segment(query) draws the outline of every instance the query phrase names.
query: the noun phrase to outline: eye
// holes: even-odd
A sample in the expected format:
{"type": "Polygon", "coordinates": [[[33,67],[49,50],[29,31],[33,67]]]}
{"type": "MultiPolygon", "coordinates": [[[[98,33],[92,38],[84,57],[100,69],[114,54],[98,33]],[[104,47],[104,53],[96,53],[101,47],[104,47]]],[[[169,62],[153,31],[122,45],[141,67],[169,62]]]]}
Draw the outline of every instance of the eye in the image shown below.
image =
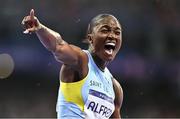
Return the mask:
{"type": "Polygon", "coordinates": [[[104,28],[100,30],[102,33],[108,33],[110,31],[108,29],[104,28]]]}
{"type": "Polygon", "coordinates": [[[121,32],[119,31],[115,31],[116,36],[117,35],[120,35],[121,32]]]}

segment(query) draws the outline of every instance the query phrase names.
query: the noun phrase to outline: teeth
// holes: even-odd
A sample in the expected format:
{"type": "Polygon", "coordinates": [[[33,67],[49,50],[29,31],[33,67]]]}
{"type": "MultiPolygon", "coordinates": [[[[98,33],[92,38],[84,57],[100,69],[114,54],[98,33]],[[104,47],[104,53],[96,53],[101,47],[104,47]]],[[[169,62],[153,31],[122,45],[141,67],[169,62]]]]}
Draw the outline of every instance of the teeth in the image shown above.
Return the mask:
{"type": "Polygon", "coordinates": [[[116,46],[115,45],[115,43],[106,43],[106,45],[116,46]]]}

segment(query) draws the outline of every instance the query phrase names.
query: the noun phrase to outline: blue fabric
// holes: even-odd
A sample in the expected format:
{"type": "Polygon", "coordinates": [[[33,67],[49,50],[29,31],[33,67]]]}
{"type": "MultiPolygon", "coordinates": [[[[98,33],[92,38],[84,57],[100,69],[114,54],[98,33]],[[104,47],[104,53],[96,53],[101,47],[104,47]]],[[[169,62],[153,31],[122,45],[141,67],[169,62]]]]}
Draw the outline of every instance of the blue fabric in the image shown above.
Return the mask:
{"type": "MultiPolygon", "coordinates": [[[[83,99],[85,106],[88,101],[88,96],[91,94],[97,98],[101,95],[101,99],[114,104],[115,95],[114,92],[113,88],[112,79],[113,78],[111,74],[107,68],[105,68],[104,72],[99,69],[93,60],[92,56],[91,55],[88,50],[83,50],[88,56],[88,65],[89,71],[87,75],[87,78],[85,82],[82,87],[82,91],[81,89],[83,99]],[[93,90],[93,93],[90,92],[90,90],[93,90]]],[[[82,119],[83,118],[89,118],[87,119],[93,118],[91,119],[96,118],[97,108],[95,112],[92,111],[91,114],[87,113],[85,109],[85,112],[81,111],[77,105],[66,101],[65,100],[60,90],[59,89],[59,93],[57,103],[57,115],[59,119],[74,118],[82,119]]],[[[114,108],[112,108],[112,111],[114,111],[114,108]]],[[[105,106],[107,105],[105,104],[104,104],[105,106]]],[[[100,111],[99,112],[100,114],[100,111]]]]}

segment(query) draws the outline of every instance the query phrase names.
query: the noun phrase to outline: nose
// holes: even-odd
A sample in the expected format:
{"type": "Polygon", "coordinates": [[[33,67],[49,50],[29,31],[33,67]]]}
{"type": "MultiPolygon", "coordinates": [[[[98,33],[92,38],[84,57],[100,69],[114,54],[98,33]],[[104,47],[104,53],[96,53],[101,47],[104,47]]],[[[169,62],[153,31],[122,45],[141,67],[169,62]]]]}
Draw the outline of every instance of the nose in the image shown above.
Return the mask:
{"type": "Polygon", "coordinates": [[[114,32],[113,31],[109,32],[108,37],[108,38],[115,39],[116,37],[114,32]]]}

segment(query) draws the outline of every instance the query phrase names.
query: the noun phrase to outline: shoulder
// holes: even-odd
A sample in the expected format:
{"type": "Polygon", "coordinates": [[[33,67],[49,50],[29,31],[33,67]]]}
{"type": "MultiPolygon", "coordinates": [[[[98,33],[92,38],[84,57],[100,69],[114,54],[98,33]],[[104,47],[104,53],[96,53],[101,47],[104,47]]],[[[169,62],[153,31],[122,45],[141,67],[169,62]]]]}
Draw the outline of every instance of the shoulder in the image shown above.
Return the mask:
{"type": "MultiPolygon", "coordinates": [[[[87,53],[86,53],[80,48],[74,45],[71,45],[70,43],[69,47],[71,47],[70,52],[77,52],[75,53],[77,57],[77,63],[74,64],[76,65],[63,64],[61,68],[60,75],[60,77],[62,81],[70,83],[71,82],[76,82],[81,80],[85,78],[84,77],[87,75],[89,69],[88,68],[88,57],[87,53]]],[[[70,57],[73,57],[74,53],[70,54],[72,53],[69,53],[70,57]]]]}
{"type": "Polygon", "coordinates": [[[114,88],[119,89],[122,93],[122,88],[119,82],[114,78],[112,80],[114,88]]]}
{"type": "Polygon", "coordinates": [[[74,51],[78,53],[78,55],[83,56],[81,57],[86,57],[87,59],[87,54],[88,53],[84,52],[84,50],[79,47],[75,46],[76,45],[69,44],[69,45],[74,51]]]}
{"type": "Polygon", "coordinates": [[[88,63],[88,54],[82,49],[81,48],[71,44],[68,45],[72,48],[73,51],[70,52],[73,52],[74,50],[74,53],[75,51],[78,57],[77,69],[78,68],[80,68],[80,70],[82,66],[83,68],[85,63],[86,66],[88,63]]]}

